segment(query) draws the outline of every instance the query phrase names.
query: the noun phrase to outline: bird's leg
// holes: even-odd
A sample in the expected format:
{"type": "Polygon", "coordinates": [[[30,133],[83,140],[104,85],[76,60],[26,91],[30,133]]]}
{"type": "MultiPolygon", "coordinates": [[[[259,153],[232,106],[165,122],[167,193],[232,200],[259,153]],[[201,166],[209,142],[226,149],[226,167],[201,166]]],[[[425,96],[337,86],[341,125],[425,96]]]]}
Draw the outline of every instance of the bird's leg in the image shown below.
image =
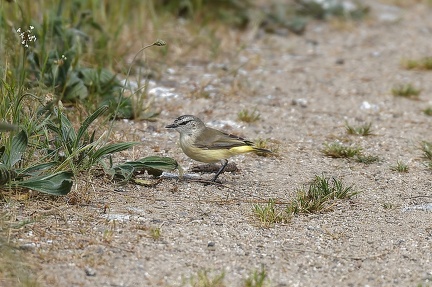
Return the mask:
{"type": "Polygon", "coordinates": [[[226,159],[222,160],[222,165],[220,169],[218,171],[214,177],[212,181],[215,182],[220,174],[223,172],[226,167],[228,163],[228,161],[229,160],[226,159]]]}

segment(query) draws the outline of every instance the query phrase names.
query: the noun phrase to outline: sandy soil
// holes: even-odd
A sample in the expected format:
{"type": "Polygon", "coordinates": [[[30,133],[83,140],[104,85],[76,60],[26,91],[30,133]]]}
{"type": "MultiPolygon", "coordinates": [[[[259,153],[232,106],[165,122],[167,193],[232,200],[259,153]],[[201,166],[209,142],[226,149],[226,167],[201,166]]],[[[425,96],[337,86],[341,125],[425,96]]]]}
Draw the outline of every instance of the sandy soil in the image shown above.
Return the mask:
{"type": "MultiPolygon", "coordinates": [[[[210,278],[225,272],[225,286],[244,286],[244,280],[256,270],[266,269],[268,286],[411,286],[432,285],[432,212],[425,207],[432,202],[431,170],[425,167],[420,146],[422,140],[432,141],[431,127],[432,119],[421,112],[432,104],[432,72],[404,70],[400,64],[402,59],[431,56],[432,10],[420,4],[404,8],[373,3],[371,18],[355,24],[330,22],[310,24],[305,36],[256,34],[235,62],[189,64],[171,68],[157,85],[171,87],[176,96],[156,98],[155,105],[164,109],[157,122],[118,122],[118,138],[143,140],[143,145],[124,155],[127,160],[157,154],[176,158],[187,171],[195,163],[183,155],[177,144],[179,134],[165,130],[164,126],[181,114],[195,114],[210,125],[251,139],[268,138],[281,157],[238,156],[233,160],[241,170],[237,173],[226,173],[221,176],[223,186],[205,186],[201,183],[165,179],[153,188],[135,185],[117,186],[102,180],[77,183],[88,188],[88,193],[75,195],[83,205],[66,204],[64,197],[55,203],[31,202],[29,206],[11,202],[8,208],[17,210],[17,221],[32,218],[38,219],[13,233],[13,241],[27,250],[26,255],[35,262],[39,280],[47,286],[188,286],[197,281],[199,270],[207,270],[210,278]],[[289,223],[263,228],[253,214],[252,204],[274,198],[286,202],[317,174],[339,178],[360,193],[352,199],[338,202],[332,211],[318,214],[296,216],[289,223]],[[321,153],[322,145],[338,139],[362,147],[365,154],[379,156],[380,162],[367,165],[350,160],[328,158],[321,153]],[[391,95],[392,86],[410,82],[423,91],[417,101],[391,95]],[[374,135],[365,137],[346,135],[345,122],[357,126],[371,121],[374,135]],[[241,123],[236,114],[244,108],[260,111],[261,119],[253,124],[241,123]],[[408,163],[409,173],[399,173],[391,170],[398,160],[408,163]],[[196,87],[206,88],[206,97],[190,93],[196,87]],[[159,227],[162,233],[157,240],[150,233],[159,227]]],[[[211,178],[211,173],[201,176],[211,178]]]]}

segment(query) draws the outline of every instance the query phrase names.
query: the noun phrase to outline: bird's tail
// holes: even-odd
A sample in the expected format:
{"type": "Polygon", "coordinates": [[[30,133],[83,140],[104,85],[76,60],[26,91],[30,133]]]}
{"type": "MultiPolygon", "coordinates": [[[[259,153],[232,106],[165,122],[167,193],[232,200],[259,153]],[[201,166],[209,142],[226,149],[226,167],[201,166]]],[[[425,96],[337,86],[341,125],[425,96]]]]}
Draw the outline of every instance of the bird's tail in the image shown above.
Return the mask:
{"type": "Polygon", "coordinates": [[[267,149],[261,148],[253,147],[253,151],[258,154],[266,155],[274,152],[271,152],[273,151],[267,149]]]}

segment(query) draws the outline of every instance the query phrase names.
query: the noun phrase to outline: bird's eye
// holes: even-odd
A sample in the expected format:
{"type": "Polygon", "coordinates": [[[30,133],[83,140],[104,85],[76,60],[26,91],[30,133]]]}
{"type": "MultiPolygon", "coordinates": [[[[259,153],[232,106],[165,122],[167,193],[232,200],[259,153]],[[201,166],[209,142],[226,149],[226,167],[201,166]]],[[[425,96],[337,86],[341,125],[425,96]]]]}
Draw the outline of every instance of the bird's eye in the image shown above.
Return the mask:
{"type": "Polygon", "coordinates": [[[181,121],[183,122],[179,122],[176,124],[181,125],[185,125],[191,121],[181,121]]]}

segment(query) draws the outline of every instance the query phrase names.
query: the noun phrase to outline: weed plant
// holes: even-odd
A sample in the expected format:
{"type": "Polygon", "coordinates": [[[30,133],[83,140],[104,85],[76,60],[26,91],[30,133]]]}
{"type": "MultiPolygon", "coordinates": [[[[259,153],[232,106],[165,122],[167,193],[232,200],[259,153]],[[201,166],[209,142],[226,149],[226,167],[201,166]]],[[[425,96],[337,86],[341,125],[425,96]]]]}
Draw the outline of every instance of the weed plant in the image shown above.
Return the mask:
{"type": "Polygon", "coordinates": [[[277,223],[286,223],[290,222],[293,216],[297,214],[306,214],[317,213],[330,210],[332,207],[338,200],[349,199],[357,194],[359,192],[354,191],[352,186],[346,186],[342,181],[335,178],[327,178],[324,176],[316,176],[312,182],[306,186],[297,190],[292,200],[285,204],[276,204],[276,200],[272,199],[266,204],[254,204],[252,207],[253,214],[259,221],[263,227],[270,227],[277,223]],[[280,206],[285,206],[285,209],[280,208],[280,206]]]}
{"type": "Polygon", "coordinates": [[[346,122],[345,126],[347,133],[351,135],[355,135],[368,136],[373,134],[371,130],[371,127],[372,123],[367,123],[360,126],[352,126],[347,123],[346,122]]]}
{"type": "Polygon", "coordinates": [[[391,90],[392,94],[395,96],[407,98],[411,99],[415,99],[418,98],[421,92],[421,90],[416,88],[411,84],[406,84],[404,85],[398,85],[391,90]]]}
{"type": "Polygon", "coordinates": [[[331,203],[338,199],[343,199],[350,198],[358,193],[353,191],[351,186],[346,187],[341,180],[325,178],[324,176],[316,176],[314,180],[307,188],[303,188],[297,191],[297,196],[287,207],[286,211],[288,214],[313,213],[323,211],[331,208],[331,203]]]}
{"type": "Polygon", "coordinates": [[[432,116],[432,107],[429,107],[423,110],[423,112],[424,114],[428,116],[432,116]]]}
{"type": "Polygon", "coordinates": [[[254,204],[253,207],[253,212],[254,214],[258,219],[263,227],[269,227],[275,224],[276,223],[285,223],[289,221],[289,219],[283,211],[279,210],[276,206],[275,201],[274,199],[270,199],[267,203],[263,205],[261,204],[254,204]]]}
{"type": "Polygon", "coordinates": [[[244,285],[246,287],[261,287],[265,286],[265,284],[267,277],[267,273],[263,266],[260,271],[256,270],[250,275],[250,277],[245,280],[244,285]]]}
{"type": "Polygon", "coordinates": [[[250,123],[258,121],[260,118],[260,113],[255,109],[254,109],[251,111],[247,109],[242,109],[238,114],[238,119],[241,121],[248,123],[250,123]]]}
{"type": "Polygon", "coordinates": [[[190,278],[190,284],[191,286],[200,287],[223,287],[228,286],[224,284],[225,272],[222,271],[221,273],[217,274],[210,274],[210,272],[206,270],[202,270],[198,271],[197,276],[194,276],[190,278]]]}
{"type": "MultiPolygon", "coordinates": [[[[85,62],[94,47],[104,32],[89,12],[84,13],[80,4],[72,5],[66,1],[60,1],[53,7],[44,10],[42,22],[38,22],[37,18],[22,18],[24,14],[17,13],[26,3],[19,2],[9,3],[4,1],[0,3],[0,16],[6,21],[0,21],[0,51],[3,55],[0,65],[0,118],[4,121],[0,127],[3,132],[0,138],[0,189],[5,190],[27,188],[54,195],[65,195],[71,190],[73,178],[83,172],[90,172],[92,168],[101,164],[108,167],[107,172],[111,172],[112,164],[104,164],[104,159],[110,159],[110,155],[129,148],[138,143],[107,143],[111,132],[112,124],[106,133],[96,134],[96,130],[91,131],[89,127],[97,121],[101,124],[107,119],[115,119],[121,117],[131,117],[132,111],[131,97],[125,97],[126,85],[122,85],[114,74],[102,66],[102,62],[92,66],[85,62]],[[71,120],[65,105],[81,106],[85,101],[87,107],[91,107],[89,115],[81,124],[71,120]],[[24,19],[32,23],[16,29],[12,23],[25,23],[24,19]],[[70,14],[64,12],[69,9],[70,14]]],[[[157,170],[165,160],[164,158],[146,157],[145,168],[157,170]]],[[[166,45],[164,41],[157,41],[145,47],[138,52],[150,47],[166,45]]],[[[129,162],[128,168],[133,172],[136,166],[129,162]]],[[[166,159],[170,166],[174,160],[166,159]]]]}
{"type": "Polygon", "coordinates": [[[337,158],[351,158],[361,153],[361,148],[353,146],[346,146],[342,144],[339,142],[334,142],[330,144],[326,143],[324,149],[321,150],[325,155],[330,157],[337,158]]]}
{"type": "Polygon", "coordinates": [[[431,142],[423,141],[421,144],[421,149],[423,153],[423,156],[426,161],[426,165],[431,169],[432,169],[432,144],[431,142]]]}
{"type": "Polygon", "coordinates": [[[379,161],[380,160],[378,156],[371,155],[367,155],[359,154],[360,155],[356,155],[355,160],[357,162],[365,164],[371,164],[379,161]]]}
{"type": "Polygon", "coordinates": [[[405,69],[410,70],[432,70],[432,57],[422,57],[424,58],[416,59],[410,59],[402,60],[402,65],[405,69]]]}
{"type": "Polygon", "coordinates": [[[397,161],[396,165],[391,167],[390,169],[393,171],[396,171],[402,173],[407,173],[409,170],[409,168],[407,164],[401,161],[397,161]]]}

